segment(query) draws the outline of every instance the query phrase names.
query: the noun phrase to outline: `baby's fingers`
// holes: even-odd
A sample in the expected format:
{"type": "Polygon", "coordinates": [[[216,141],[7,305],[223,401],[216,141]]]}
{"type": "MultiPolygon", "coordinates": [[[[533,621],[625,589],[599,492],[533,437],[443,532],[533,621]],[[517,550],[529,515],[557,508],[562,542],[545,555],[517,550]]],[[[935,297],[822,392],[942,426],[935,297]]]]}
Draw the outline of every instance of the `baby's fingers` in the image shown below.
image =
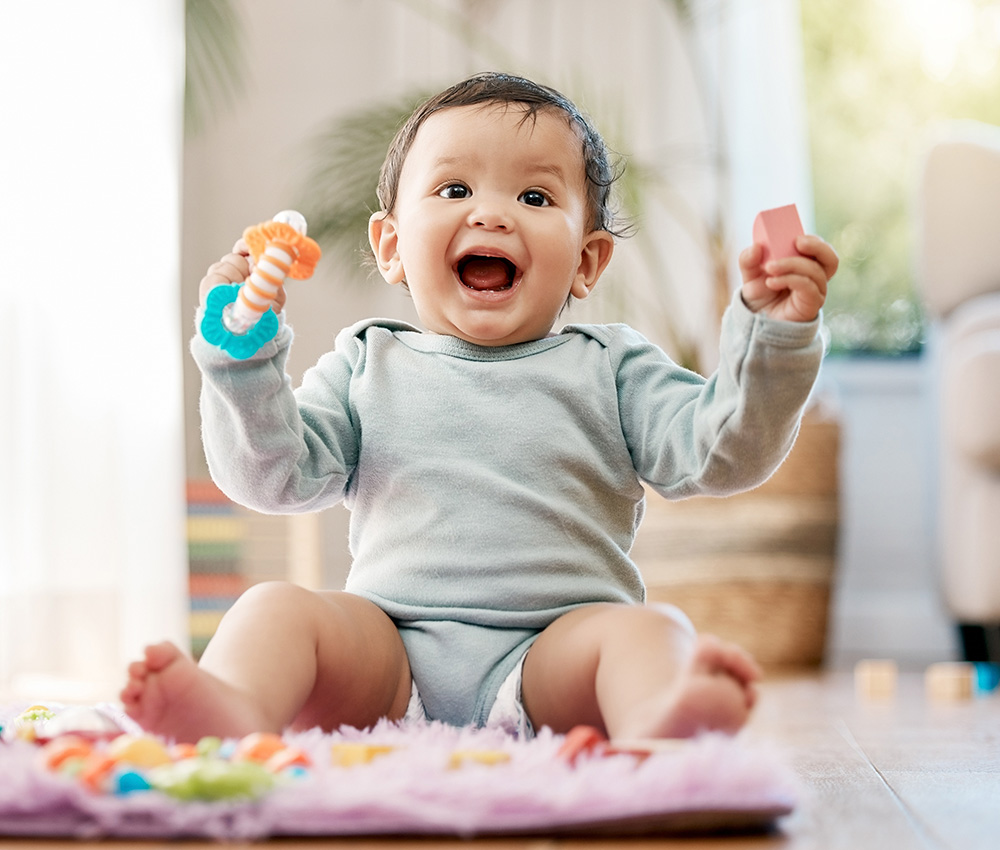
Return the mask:
{"type": "Polygon", "coordinates": [[[765,308],[772,317],[790,321],[806,322],[814,320],[825,302],[826,281],[818,282],[812,278],[801,275],[784,275],[786,276],[769,277],[766,282],[767,287],[778,296],[772,304],[765,308]]]}
{"type": "Polygon", "coordinates": [[[839,258],[834,248],[820,237],[813,235],[803,235],[796,238],[796,249],[799,253],[815,260],[821,267],[827,281],[834,276],[839,266],[839,258]]]}
{"type": "Polygon", "coordinates": [[[813,286],[824,298],[827,292],[828,276],[825,268],[819,261],[808,257],[798,256],[771,261],[764,265],[767,276],[766,284],[771,290],[792,289],[800,289],[804,287],[813,286]]]}
{"type": "Polygon", "coordinates": [[[286,301],[286,292],[284,286],[279,287],[270,308],[277,314],[280,313],[286,301]]]}
{"type": "Polygon", "coordinates": [[[744,282],[748,282],[757,278],[761,273],[760,265],[763,255],[762,246],[756,243],[754,243],[742,251],[738,258],[738,262],[742,277],[744,282]]]}
{"type": "Polygon", "coordinates": [[[250,273],[248,257],[235,252],[227,255],[211,265],[202,279],[199,286],[199,294],[203,303],[209,291],[217,286],[243,282],[250,273]]]}

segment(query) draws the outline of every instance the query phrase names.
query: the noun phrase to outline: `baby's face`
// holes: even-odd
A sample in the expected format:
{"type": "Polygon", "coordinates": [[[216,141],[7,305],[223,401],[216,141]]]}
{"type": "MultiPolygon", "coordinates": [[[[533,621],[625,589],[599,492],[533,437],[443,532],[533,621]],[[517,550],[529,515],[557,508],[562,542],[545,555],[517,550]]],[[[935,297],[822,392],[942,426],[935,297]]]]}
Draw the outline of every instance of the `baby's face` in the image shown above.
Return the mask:
{"type": "Polygon", "coordinates": [[[396,207],[391,216],[373,217],[371,237],[382,274],[391,283],[406,281],[422,324],[431,332],[453,335],[480,345],[497,346],[544,338],[551,330],[568,296],[585,297],[610,258],[613,242],[609,233],[590,229],[581,141],[561,112],[540,110],[534,122],[518,108],[489,105],[447,108],[430,116],[418,131],[401,171],[396,207]]]}

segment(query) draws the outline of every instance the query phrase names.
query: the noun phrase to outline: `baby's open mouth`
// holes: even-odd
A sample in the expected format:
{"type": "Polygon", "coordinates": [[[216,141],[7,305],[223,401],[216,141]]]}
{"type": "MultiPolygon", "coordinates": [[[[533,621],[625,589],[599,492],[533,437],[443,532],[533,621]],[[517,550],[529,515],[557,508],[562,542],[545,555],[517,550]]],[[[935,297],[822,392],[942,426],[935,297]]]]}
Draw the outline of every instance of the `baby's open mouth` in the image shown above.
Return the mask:
{"type": "Polygon", "coordinates": [[[503,257],[476,255],[467,255],[460,260],[457,265],[457,273],[464,286],[477,291],[485,291],[496,292],[507,290],[513,286],[517,273],[517,269],[513,262],[503,257]]]}

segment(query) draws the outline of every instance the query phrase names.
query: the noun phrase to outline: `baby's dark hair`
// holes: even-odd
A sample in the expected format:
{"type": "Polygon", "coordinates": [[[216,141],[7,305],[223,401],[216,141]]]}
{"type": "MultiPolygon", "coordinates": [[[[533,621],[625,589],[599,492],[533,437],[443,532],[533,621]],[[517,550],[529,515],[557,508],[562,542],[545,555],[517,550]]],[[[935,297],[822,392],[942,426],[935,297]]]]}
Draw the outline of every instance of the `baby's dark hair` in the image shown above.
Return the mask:
{"type": "Polygon", "coordinates": [[[612,156],[604,140],[591,123],[571,101],[556,90],[521,77],[497,72],[488,72],[473,76],[448,88],[417,107],[400,129],[391,143],[381,170],[377,192],[382,210],[391,214],[396,202],[400,176],[405,159],[421,126],[433,113],[449,108],[477,105],[515,105],[524,110],[524,120],[534,120],[541,110],[554,110],[562,112],[581,137],[588,203],[592,214],[593,230],[605,230],[617,236],[624,235],[625,228],[618,227],[611,201],[611,187],[624,170],[612,160],[612,156]]]}

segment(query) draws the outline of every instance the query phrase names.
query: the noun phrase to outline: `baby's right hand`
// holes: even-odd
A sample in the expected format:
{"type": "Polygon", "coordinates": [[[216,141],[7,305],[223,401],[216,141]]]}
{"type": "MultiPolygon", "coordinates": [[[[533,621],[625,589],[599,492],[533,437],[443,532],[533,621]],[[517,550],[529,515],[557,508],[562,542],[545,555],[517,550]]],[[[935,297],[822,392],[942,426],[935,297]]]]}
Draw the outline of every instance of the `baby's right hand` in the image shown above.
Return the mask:
{"type": "MultiPolygon", "coordinates": [[[[253,264],[249,249],[245,241],[241,238],[235,244],[231,252],[210,266],[200,283],[199,292],[201,307],[205,306],[208,293],[218,285],[242,284],[252,272],[253,264]]],[[[286,294],[283,286],[279,288],[271,307],[275,313],[279,313],[283,307],[286,299],[286,294]]]]}

